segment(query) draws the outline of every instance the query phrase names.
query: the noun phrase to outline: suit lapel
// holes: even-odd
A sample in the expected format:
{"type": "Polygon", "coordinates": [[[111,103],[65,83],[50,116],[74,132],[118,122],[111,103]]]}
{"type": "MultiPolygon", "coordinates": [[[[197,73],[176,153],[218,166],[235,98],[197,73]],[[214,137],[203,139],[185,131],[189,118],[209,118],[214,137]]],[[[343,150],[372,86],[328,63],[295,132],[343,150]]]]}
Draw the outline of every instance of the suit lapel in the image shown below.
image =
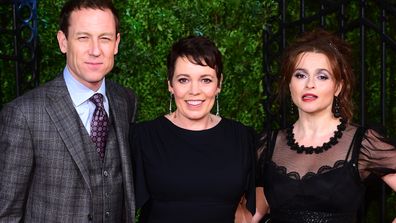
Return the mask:
{"type": "MultiPolygon", "coordinates": [[[[131,120],[128,115],[132,111],[127,111],[128,107],[127,97],[121,94],[114,83],[107,81],[106,84],[106,93],[109,100],[110,112],[112,112],[115,130],[116,130],[116,135],[119,147],[119,151],[121,159],[122,171],[126,201],[126,213],[134,212],[134,203],[133,195],[134,193],[132,183],[132,167],[130,150],[129,145],[129,125],[131,120]]],[[[133,215],[131,218],[130,214],[126,214],[127,218],[126,222],[133,222],[133,215]]]]}
{"type": "Polygon", "coordinates": [[[120,149],[124,150],[127,146],[126,144],[127,140],[127,130],[129,127],[128,115],[126,99],[120,96],[112,89],[111,84],[107,84],[106,86],[108,87],[107,94],[109,100],[110,112],[112,112],[114,124],[117,134],[117,138],[120,149]]]}
{"type": "Polygon", "coordinates": [[[88,169],[86,164],[88,160],[84,152],[82,135],[80,133],[81,125],[80,127],[81,122],[77,113],[74,107],[62,75],[55,79],[48,87],[47,95],[49,99],[48,105],[46,107],[46,111],[47,111],[66,147],[74,160],[80,171],[91,193],[90,183],[90,179],[88,173],[88,169]]]}

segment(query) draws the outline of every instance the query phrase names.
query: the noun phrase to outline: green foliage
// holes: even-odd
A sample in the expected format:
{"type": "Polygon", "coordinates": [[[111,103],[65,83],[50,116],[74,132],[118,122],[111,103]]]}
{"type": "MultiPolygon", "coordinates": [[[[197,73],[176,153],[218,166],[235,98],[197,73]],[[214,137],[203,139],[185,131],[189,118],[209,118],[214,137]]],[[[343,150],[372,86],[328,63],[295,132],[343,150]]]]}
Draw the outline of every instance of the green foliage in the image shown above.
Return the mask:
{"type": "MultiPolygon", "coordinates": [[[[274,0],[197,0],[193,1],[185,0],[125,0],[115,2],[121,18],[121,42],[114,69],[108,77],[135,91],[139,98],[138,121],[149,120],[168,112],[169,95],[166,80],[166,56],[173,42],[188,35],[204,35],[213,39],[223,54],[224,68],[224,80],[220,97],[220,112],[222,116],[235,119],[253,127],[257,130],[261,130],[265,116],[261,102],[266,99],[263,93],[263,44],[262,30],[271,29],[275,33],[279,31],[278,23],[280,19],[278,1],[274,0]]],[[[58,15],[65,0],[38,1],[39,35],[39,65],[40,83],[44,83],[52,79],[64,69],[66,59],[59,50],[56,35],[58,28],[58,15]]],[[[367,122],[381,123],[380,116],[381,110],[380,91],[382,87],[378,81],[381,77],[380,62],[380,53],[381,46],[377,44],[382,37],[367,28],[365,94],[366,98],[367,122]]],[[[386,84],[385,107],[386,126],[391,137],[396,135],[396,74],[395,51],[388,51],[386,61],[388,65],[385,74],[386,84]]],[[[15,63],[0,59],[0,105],[15,98],[15,63]]],[[[355,73],[360,74],[359,48],[360,34],[356,27],[348,27],[352,30],[345,36],[355,51],[355,73]]],[[[287,1],[287,21],[294,21],[300,19],[300,0],[287,1]]],[[[12,36],[1,34],[0,55],[12,55],[14,49],[12,36]]],[[[346,21],[357,24],[356,20],[359,16],[359,1],[350,1],[346,10],[346,21]]],[[[0,27],[12,28],[12,9],[0,5],[0,27]]],[[[339,29],[337,21],[338,13],[323,17],[327,28],[335,31],[339,29]]],[[[380,13],[373,4],[379,3],[370,0],[366,17],[375,21],[380,18],[380,13]]],[[[316,14],[320,9],[321,1],[311,1],[305,9],[306,17],[316,14]]],[[[388,28],[385,32],[390,36],[396,37],[396,30],[390,27],[396,27],[395,15],[387,15],[388,28]]],[[[286,35],[289,41],[299,33],[299,26],[289,27],[286,35]]],[[[273,74],[278,75],[278,59],[270,65],[273,74]]],[[[273,56],[280,56],[281,50],[275,46],[271,46],[273,56]]],[[[315,21],[305,27],[307,30],[320,26],[319,22],[315,21]]],[[[388,199],[389,207],[396,200],[394,192],[388,199]]],[[[360,97],[358,87],[354,98],[357,105],[360,97]]],[[[392,208],[390,213],[393,217],[396,211],[392,208]]],[[[377,203],[373,209],[378,208],[377,203]]],[[[359,117],[359,112],[354,113],[359,117]]]]}
{"type": "Polygon", "coordinates": [[[211,1],[190,1],[186,0],[174,1],[146,1],[135,1],[117,2],[117,7],[121,9],[122,39],[115,69],[111,77],[124,85],[133,88],[139,97],[139,120],[147,120],[166,113],[168,109],[169,95],[166,82],[166,56],[173,42],[184,36],[193,35],[205,35],[215,41],[224,57],[224,80],[220,97],[220,111],[223,116],[236,119],[257,129],[261,128],[264,115],[260,101],[262,97],[261,83],[262,73],[262,27],[266,20],[272,14],[264,13],[272,6],[268,2],[265,4],[258,1],[227,1],[223,0],[211,1]]]}
{"type": "MultiPolygon", "coordinates": [[[[169,95],[166,79],[166,57],[172,44],[180,38],[190,35],[201,35],[208,36],[216,43],[223,55],[224,67],[224,80],[220,97],[220,111],[222,116],[236,119],[259,130],[262,126],[264,115],[261,103],[262,95],[262,29],[268,18],[277,13],[274,6],[276,1],[267,1],[263,2],[250,0],[246,1],[234,0],[190,1],[186,0],[172,1],[127,0],[129,1],[115,1],[121,18],[121,42],[114,69],[108,77],[135,91],[139,98],[138,121],[149,120],[168,112],[169,95]]],[[[63,0],[53,0],[51,1],[40,1],[38,9],[39,25],[39,61],[40,82],[44,83],[53,78],[64,69],[65,59],[59,50],[56,35],[58,28],[58,16],[63,0]]],[[[7,86],[13,86],[7,82],[7,86]]]]}
{"type": "MultiPolygon", "coordinates": [[[[8,61],[0,59],[0,106],[13,98],[15,94],[15,80],[14,76],[15,70],[14,64],[8,61]]],[[[2,32],[0,36],[0,58],[5,57],[9,57],[13,55],[13,51],[14,47],[13,42],[13,37],[12,33],[2,32]]],[[[12,15],[12,7],[5,7],[0,4],[0,27],[4,29],[11,30],[13,26],[12,19],[10,19],[10,15],[12,15]]]]}
{"type": "Polygon", "coordinates": [[[38,27],[39,49],[39,67],[40,83],[45,83],[57,76],[61,72],[63,71],[65,64],[65,58],[62,54],[59,49],[57,40],[56,35],[58,30],[59,14],[64,2],[60,0],[52,0],[48,1],[38,1],[38,15],[39,23],[38,27]]]}

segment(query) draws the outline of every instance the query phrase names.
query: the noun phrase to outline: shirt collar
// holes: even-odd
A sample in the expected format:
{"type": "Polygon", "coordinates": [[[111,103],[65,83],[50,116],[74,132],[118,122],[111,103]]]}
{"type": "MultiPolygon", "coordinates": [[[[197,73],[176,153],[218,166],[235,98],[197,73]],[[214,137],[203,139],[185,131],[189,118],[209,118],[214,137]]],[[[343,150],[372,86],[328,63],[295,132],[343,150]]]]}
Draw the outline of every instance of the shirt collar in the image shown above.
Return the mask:
{"type": "Polygon", "coordinates": [[[102,83],[99,89],[95,92],[90,89],[81,83],[73,77],[69,70],[67,66],[66,66],[63,73],[65,82],[69,93],[73,102],[74,106],[78,106],[80,105],[89,99],[92,95],[96,93],[100,93],[105,96],[104,97],[106,101],[106,95],[105,78],[103,78],[102,83]]]}

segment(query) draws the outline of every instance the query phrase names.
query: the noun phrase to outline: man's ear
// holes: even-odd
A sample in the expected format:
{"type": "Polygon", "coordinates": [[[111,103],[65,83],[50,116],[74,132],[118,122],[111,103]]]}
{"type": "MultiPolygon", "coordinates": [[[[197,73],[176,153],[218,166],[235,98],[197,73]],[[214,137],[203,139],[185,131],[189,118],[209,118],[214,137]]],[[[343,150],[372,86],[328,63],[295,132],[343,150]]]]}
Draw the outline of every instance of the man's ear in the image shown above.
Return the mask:
{"type": "Polygon", "coordinates": [[[115,56],[118,52],[118,49],[120,41],[120,33],[117,33],[116,38],[115,46],[114,50],[114,54],[115,56]]]}
{"type": "Polygon", "coordinates": [[[68,41],[66,35],[62,32],[64,31],[59,30],[57,33],[57,38],[59,47],[62,53],[67,53],[67,46],[68,42],[66,41],[68,41]]]}

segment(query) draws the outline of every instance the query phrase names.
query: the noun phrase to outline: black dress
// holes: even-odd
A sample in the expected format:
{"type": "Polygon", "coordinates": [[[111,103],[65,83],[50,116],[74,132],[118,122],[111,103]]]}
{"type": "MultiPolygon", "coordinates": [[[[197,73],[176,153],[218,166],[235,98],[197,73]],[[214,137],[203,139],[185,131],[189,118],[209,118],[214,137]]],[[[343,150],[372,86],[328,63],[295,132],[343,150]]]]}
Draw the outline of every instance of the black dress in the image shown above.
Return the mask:
{"type": "Polygon", "coordinates": [[[347,125],[340,140],[328,150],[318,154],[312,154],[298,153],[290,148],[287,144],[287,130],[281,130],[278,134],[274,134],[263,137],[259,151],[259,165],[257,182],[259,186],[263,186],[266,197],[270,207],[271,217],[271,223],[351,223],[356,222],[358,210],[361,206],[365,190],[363,181],[372,173],[382,176],[388,173],[394,173],[396,169],[396,153],[395,146],[388,142],[376,132],[370,129],[365,131],[361,128],[351,125],[347,125]]]}
{"type": "Polygon", "coordinates": [[[136,124],[132,131],[132,142],[135,177],[135,194],[137,208],[142,208],[142,215],[141,222],[157,223],[177,222],[202,223],[230,223],[234,222],[235,211],[242,195],[247,194],[249,207],[254,210],[254,193],[255,187],[254,178],[254,132],[240,123],[224,118],[215,126],[209,130],[195,131],[187,130],[176,126],[165,117],[160,117],[152,121],[136,124]]]}

